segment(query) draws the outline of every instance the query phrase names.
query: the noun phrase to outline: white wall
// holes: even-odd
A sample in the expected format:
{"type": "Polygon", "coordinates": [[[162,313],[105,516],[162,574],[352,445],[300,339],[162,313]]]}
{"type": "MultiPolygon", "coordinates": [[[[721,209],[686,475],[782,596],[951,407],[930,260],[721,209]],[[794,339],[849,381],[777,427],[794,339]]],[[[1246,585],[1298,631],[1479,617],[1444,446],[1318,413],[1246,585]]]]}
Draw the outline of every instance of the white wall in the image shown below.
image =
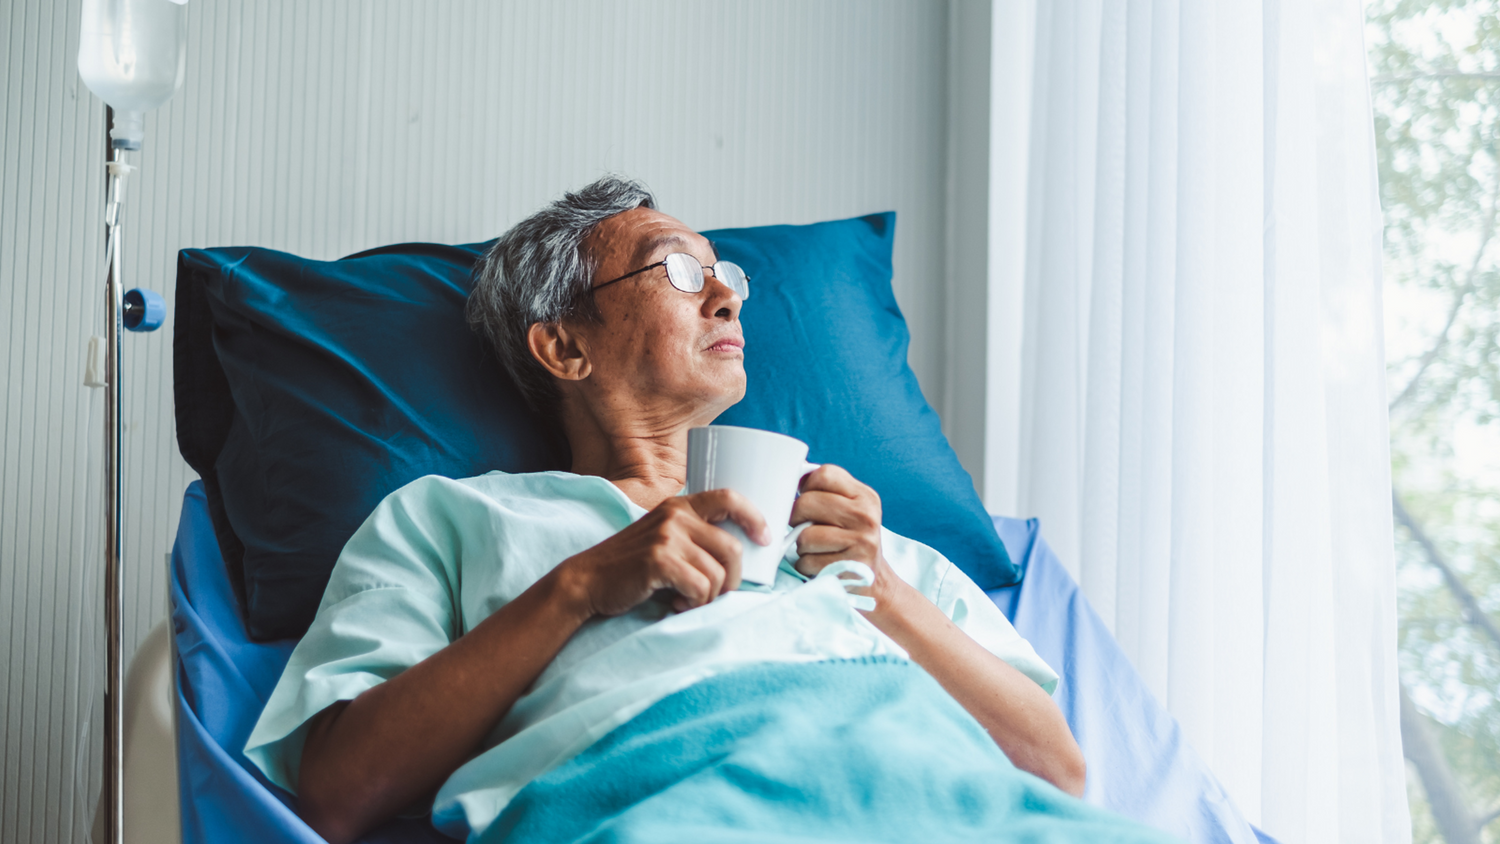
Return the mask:
{"type": "Polygon", "coordinates": [[[981,442],[982,466],[973,474],[987,508],[994,513],[1019,514],[1018,482],[1020,461],[1024,291],[1026,270],[1028,179],[1032,126],[1031,116],[1037,0],[1008,0],[993,7],[990,49],[994,59],[989,66],[989,155],[987,203],[987,313],[982,326],[987,361],[982,388],[975,389],[984,406],[975,414],[983,434],[981,442]]]}
{"type": "MultiPolygon", "coordinates": [[[[983,367],[947,365],[984,344],[964,308],[985,297],[968,272],[985,264],[982,236],[950,237],[949,220],[972,223],[973,195],[948,196],[986,156],[985,121],[956,119],[987,108],[988,86],[966,84],[988,65],[988,47],[968,23],[989,30],[987,0],[948,3],[889,0],[710,2],[291,2],[195,0],[191,4],[187,82],[173,102],[147,117],[147,141],[127,191],[125,279],[172,297],[176,249],[252,243],[325,259],[401,240],[470,241],[490,238],[561,191],[613,170],[645,180],[670,212],[699,228],[822,220],[888,209],[899,211],[894,284],[914,337],[910,360],[971,471],[982,466],[983,367]]],[[[80,841],[98,779],[94,763],[76,766],[78,727],[93,695],[97,611],[99,396],[80,385],[86,337],[100,332],[103,106],[80,84],[75,67],[80,2],[0,1],[0,298],[4,387],[0,455],[0,725],[3,729],[0,842],[80,841]]],[[[171,317],[162,332],[125,338],[126,642],[130,650],[166,609],[163,555],[171,547],[182,491],[193,475],[177,454],[171,421],[171,317]]]]}
{"type": "Polygon", "coordinates": [[[991,299],[988,264],[990,223],[991,79],[992,4],[988,2],[954,2],[949,11],[948,80],[947,197],[944,243],[948,284],[944,310],[947,344],[938,373],[918,371],[928,396],[942,417],[945,434],[976,482],[976,490],[985,493],[987,373],[991,368],[986,327],[991,299]],[[932,375],[941,375],[940,391],[933,386],[932,375]]]}

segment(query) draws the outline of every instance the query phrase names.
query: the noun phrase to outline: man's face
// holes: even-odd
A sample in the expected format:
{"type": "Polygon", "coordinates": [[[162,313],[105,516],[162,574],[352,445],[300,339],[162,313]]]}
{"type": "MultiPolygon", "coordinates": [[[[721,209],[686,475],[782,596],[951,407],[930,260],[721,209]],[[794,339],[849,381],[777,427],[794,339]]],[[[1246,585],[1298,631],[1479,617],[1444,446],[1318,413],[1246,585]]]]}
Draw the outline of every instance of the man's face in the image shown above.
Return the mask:
{"type": "MultiPolygon", "coordinates": [[[[596,386],[611,396],[633,396],[645,408],[660,408],[663,413],[690,409],[706,423],[740,399],[745,391],[743,336],[738,318],[743,300],[719,280],[708,276],[701,292],[686,293],[670,284],[665,267],[655,267],[593,293],[602,323],[572,326],[585,340],[596,386]]],[[[595,286],[661,261],[672,252],[687,252],[708,268],[717,260],[710,242],[674,218],[651,209],[639,208],[613,216],[600,223],[584,245],[596,262],[595,286]]]]}

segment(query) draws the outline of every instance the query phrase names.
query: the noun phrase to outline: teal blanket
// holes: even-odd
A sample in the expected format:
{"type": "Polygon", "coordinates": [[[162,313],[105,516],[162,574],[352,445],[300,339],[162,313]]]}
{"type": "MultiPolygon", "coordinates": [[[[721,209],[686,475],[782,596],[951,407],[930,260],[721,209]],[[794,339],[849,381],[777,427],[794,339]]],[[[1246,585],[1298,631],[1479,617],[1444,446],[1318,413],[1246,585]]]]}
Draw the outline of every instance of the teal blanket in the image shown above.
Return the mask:
{"type": "Polygon", "coordinates": [[[714,677],[665,698],[570,761],[527,785],[482,836],[480,842],[801,842],[1079,842],[1115,844],[1173,841],[1169,836],[1091,806],[1014,767],[975,720],[917,665],[902,660],[875,659],[757,666],[714,677]]]}

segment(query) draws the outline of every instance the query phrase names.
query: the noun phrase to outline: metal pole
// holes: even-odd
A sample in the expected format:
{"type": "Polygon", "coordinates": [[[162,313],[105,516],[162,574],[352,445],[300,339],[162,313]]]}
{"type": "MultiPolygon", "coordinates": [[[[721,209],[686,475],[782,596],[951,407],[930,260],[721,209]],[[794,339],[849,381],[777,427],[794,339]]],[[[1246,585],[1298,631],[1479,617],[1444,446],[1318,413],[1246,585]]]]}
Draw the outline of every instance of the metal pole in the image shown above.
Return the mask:
{"type": "MultiPolygon", "coordinates": [[[[119,212],[123,179],[118,164],[123,163],[123,152],[110,147],[107,153],[106,246],[108,268],[106,283],[106,346],[105,449],[105,542],[104,577],[105,653],[106,669],[104,747],[105,830],[107,844],[123,844],[123,747],[121,551],[121,416],[120,341],[122,298],[119,212]]],[[[106,109],[106,128],[112,123],[112,110],[106,109]]]]}

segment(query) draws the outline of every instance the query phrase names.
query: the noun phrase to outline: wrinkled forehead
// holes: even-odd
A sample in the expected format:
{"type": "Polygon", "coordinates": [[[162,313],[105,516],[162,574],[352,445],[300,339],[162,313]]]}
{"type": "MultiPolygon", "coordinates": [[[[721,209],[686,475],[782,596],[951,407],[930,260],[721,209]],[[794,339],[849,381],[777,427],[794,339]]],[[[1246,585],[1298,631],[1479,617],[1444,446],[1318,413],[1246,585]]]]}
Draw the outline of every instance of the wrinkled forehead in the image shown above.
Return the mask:
{"type": "Polygon", "coordinates": [[[672,252],[688,252],[701,260],[711,255],[714,262],[718,260],[717,248],[713,243],[695,232],[691,232],[685,235],[680,233],[664,234],[643,239],[637,246],[632,258],[635,264],[646,265],[663,259],[672,252]]]}
{"type": "Polygon", "coordinates": [[[591,247],[601,264],[612,258],[632,267],[641,266],[659,261],[672,252],[686,252],[700,259],[717,260],[717,251],[708,240],[677,219],[652,209],[638,208],[614,216],[602,222],[593,234],[591,247]]]}

